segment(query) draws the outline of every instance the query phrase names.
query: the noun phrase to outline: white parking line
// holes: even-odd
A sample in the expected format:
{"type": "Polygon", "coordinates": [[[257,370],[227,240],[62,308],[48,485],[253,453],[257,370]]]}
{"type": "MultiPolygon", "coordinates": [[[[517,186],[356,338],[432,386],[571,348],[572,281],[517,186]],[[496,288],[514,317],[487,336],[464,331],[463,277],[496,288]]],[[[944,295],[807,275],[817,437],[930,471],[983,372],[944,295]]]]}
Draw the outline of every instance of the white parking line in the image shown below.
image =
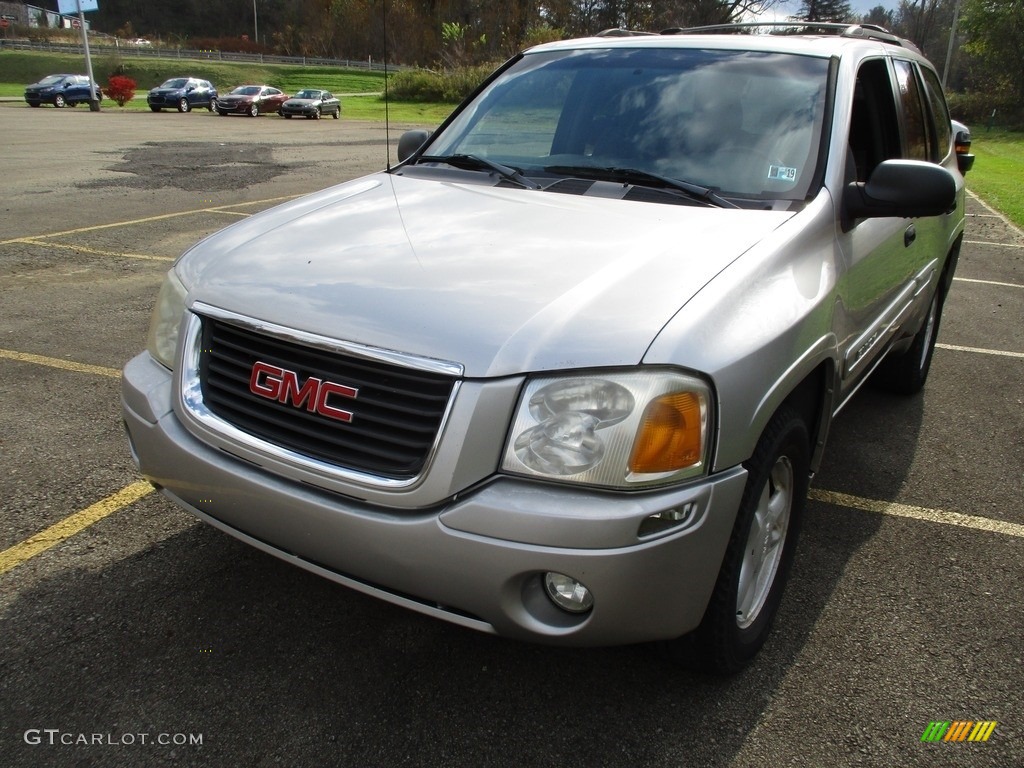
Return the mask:
{"type": "Polygon", "coordinates": [[[1013,288],[1024,288],[1024,285],[997,281],[954,277],[954,282],[963,282],[981,284],[1013,288]]]}
{"type": "Polygon", "coordinates": [[[987,246],[1011,248],[1024,248],[1024,243],[1008,243],[985,241],[969,241],[965,240],[964,244],[987,246]]]}
{"type": "Polygon", "coordinates": [[[810,489],[808,496],[812,500],[843,507],[929,522],[968,528],[1011,536],[1024,539],[1024,525],[997,520],[989,518],[876,500],[862,498],[846,494],[815,489],[810,489]]]}
{"type": "Polygon", "coordinates": [[[1024,353],[999,350],[988,349],[936,343],[935,347],[952,351],[973,353],[1014,358],[1024,359],[1024,353]]]}

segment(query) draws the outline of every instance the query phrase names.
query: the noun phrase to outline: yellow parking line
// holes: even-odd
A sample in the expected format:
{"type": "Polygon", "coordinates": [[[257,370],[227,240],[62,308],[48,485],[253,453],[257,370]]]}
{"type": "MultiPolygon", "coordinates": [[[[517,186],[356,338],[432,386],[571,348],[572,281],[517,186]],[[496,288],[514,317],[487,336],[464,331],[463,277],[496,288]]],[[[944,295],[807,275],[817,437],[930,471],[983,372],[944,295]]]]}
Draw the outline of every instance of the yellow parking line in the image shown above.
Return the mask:
{"type": "Polygon", "coordinates": [[[143,480],[128,486],[83,510],[73,514],[50,527],[0,553],[0,574],[5,573],[35,556],[57,545],[88,527],[153,492],[153,486],[143,480]]]}
{"type": "Polygon", "coordinates": [[[0,358],[35,364],[82,373],[95,374],[120,379],[121,371],[116,369],[80,363],[71,361],[4,349],[0,349],[0,358]]]}
{"type": "Polygon", "coordinates": [[[234,208],[274,203],[293,199],[302,196],[296,194],[254,201],[202,208],[153,216],[130,220],[86,227],[45,234],[29,236],[28,238],[16,238],[4,241],[0,241],[0,245],[12,244],[35,239],[50,238],[146,223],[202,213],[214,213],[226,211],[234,208]]]}
{"type": "Polygon", "coordinates": [[[849,508],[947,525],[952,525],[1017,537],[1024,538],[1024,525],[996,520],[989,518],[877,500],[866,499],[846,494],[816,489],[811,489],[808,495],[810,499],[821,502],[849,508]]]}
{"type": "Polygon", "coordinates": [[[50,242],[34,238],[26,238],[15,241],[8,241],[48,248],[71,250],[84,253],[109,257],[169,262],[174,261],[175,257],[148,255],[120,252],[103,251],[79,245],[73,245],[50,242]]]}

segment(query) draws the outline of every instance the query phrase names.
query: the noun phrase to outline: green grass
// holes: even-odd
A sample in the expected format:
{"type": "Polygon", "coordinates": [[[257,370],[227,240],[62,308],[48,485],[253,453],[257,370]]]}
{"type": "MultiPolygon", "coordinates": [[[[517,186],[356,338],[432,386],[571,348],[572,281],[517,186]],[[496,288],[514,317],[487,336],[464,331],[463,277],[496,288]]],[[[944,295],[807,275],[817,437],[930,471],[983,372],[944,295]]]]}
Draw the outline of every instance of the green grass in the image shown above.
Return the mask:
{"type": "Polygon", "coordinates": [[[1024,141],[1024,132],[990,131],[983,129],[973,133],[972,152],[977,156],[974,166],[967,176],[967,185],[969,189],[1020,227],[1024,227],[1024,141]]]}

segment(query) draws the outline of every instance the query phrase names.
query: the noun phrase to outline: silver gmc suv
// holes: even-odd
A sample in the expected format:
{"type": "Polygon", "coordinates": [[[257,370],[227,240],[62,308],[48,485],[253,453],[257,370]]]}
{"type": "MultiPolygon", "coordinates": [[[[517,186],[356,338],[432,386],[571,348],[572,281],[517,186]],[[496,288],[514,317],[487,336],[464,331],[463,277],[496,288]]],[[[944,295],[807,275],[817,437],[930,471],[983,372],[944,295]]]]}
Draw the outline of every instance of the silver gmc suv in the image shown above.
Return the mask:
{"type": "Polygon", "coordinates": [[[123,408],[133,454],[143,475],[183,509],[255,547],[364,593],[473,629],[544,643],[590,645],[659,641],[671,656],[726,673],[743,667],[767,639],[793,558],[810,476],[820,464],[833,417],[866,380],[911,395],[925,383],[964,228],[964,186],[943,91],[933,66],[910,45],[877,28],[817,26],[797,34],[719,34],[720,30],[674,30],[660,34],[613,33],[533,47],[502,66],[434,132],[411,131],[401,138],[396,166],[263,212],[207,238],[179,257],[159,293],[146,350],[124,367],[123,408]]]}

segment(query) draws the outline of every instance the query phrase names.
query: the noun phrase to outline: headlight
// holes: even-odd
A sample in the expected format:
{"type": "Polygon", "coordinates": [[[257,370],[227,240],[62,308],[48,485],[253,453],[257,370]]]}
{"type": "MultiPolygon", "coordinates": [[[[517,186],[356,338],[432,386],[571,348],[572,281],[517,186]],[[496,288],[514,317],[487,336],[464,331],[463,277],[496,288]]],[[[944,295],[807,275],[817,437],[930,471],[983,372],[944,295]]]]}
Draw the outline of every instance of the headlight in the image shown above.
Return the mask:
{"type": "Polygon", "coordinates": [[[619,372],[570,377],[547,377],[530,380],[523,392],[504,453],[502,469],[509,473],[610,487],[627,488],[672,482],[705,474],[709,456],[709,427],[712,417],[711,389],[700,379],[673,371],[660,370],[639,372],[619,372]]]}
{"type": "Polygon", "coordinates": [[[147,342],[147,349],[156,360],[168,368],[173,369],[180,324],[184,313],[187,290],[172,270],[168,272],[159,292],[152,314],[147,342]]]}

